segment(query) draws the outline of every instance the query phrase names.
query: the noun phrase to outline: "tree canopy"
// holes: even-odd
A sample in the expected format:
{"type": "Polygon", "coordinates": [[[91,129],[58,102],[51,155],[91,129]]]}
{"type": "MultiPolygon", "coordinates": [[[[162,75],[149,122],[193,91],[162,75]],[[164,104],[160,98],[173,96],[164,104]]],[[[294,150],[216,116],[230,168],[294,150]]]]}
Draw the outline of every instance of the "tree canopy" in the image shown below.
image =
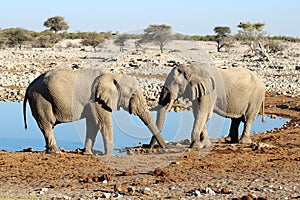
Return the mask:
{"type": "Polygon", "coordinates": [[[114,41],[114,45],[115,44],[120,46],[120,51],[123,52],[126,41],[129,39],[129,35],[127,34],[122,34],[118,35],[114,41]]]}
{"type": "Polygon", "coordinates": [[[214,32],[216,33],[215,38],[216,43],[217,41],[217,51],[220,52],[221,50],[221,48],[228,47],[230,46],[230,40],[229,42],[228,37],[231,32],[231,31],[230,27],[224,26],[218,26],[214,28],[214,32]]]}
{"type": "Polygon", "coordinates": [[[166,44],[172,39],[171,35],[172,27],[164,24],[160,24],[162,25],[150,25],[144,30],[144,34],[140,42],[143,43],[153,43],[159,45],[161,53],[163,52],[163,49],[166,44]]]}
{"type": "Polygon", "coordinates": [[[4,29],[1,34],[4,40],[4,41],[8,46],[13,47],[18,46],[19,48],[27,41],[33,40],[30,34],[30,31],[27,30],[22,28],[10,28],[8,29],[4,29]]]}
{"type": "Polygon", "coordinates": [[[87,32],[81,42],[84,46],[91,46],[95,49],[93,50],[96,51],[96,47],[100,44],[105,42],[105,35],[100,33],[94,32],[87,32]]]}
{"type": "Polygon", "coordinates": [[[59,31],[67,30],[69,27],[67,23],[66,21],[65,23],[64,17],[58,16],[54,16],[56,17],[52,17],[48,19],[44,22],[44,26],[49,28],[50,30],[55,32],[56,34],[59,31]]]}

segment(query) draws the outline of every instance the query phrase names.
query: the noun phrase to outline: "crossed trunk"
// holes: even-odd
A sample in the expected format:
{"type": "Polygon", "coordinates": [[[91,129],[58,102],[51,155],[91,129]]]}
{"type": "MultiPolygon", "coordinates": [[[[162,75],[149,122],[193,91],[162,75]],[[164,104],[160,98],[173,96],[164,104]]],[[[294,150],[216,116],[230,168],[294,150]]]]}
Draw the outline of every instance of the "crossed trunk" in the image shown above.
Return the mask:
{"type": "Polygon", "coordinates": [[[148,107],[146,102],[141,93],[141,91],[137,90],[133,97],[133,98],[130,99],[129,108],[129,113],[131,113],[137,115],[149,129],[153,135],[152,138],[153,141],[154,139],[154,144],[156,140],[160,146],[160,147],[164,148],[166,146],[166,142],[163,139],[160,133],[163,125],[164,119],[161,127],[157,127],[152,118],[151,114],[148,109],[145,109],[148,107]]]}

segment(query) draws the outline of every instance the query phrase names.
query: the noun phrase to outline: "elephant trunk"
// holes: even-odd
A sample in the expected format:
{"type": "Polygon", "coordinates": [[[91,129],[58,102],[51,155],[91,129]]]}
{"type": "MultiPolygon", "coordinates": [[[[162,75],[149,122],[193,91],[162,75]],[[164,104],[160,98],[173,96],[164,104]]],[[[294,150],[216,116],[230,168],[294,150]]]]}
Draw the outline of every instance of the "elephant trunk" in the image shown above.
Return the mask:
{"type": "Polygon", "coordinates": [[[170,101],[166,108],[166,112],[170,112],[172,110],[172,106],[173,106],[175,100],[173,99],[174,98],[170,99],[170,101]]]}
{"type": "Polygon", "coordinates": [[[162,148],[166,147],[166,143],[163,139],[160,133],[160,130],[159,130],[154,122],[150,112],[147,108],[148,106],[145,99],[142,94],[142,92],[138,89],[130,100],[129,107],[129,113],[131,113],[137,115],[149,129],[155,138],[158,142],[158,143],[162,148]]]}
{"type": "MultiPolygon", "coordinates": [[[[166,105],[165,107],[161,107],[161,105],[157,113],[156,124],[159,130],[160,133],[162,131],[165,120],[166,114],[166,105]]],[[[153,136],[151,139],[149,146],[151,148],[153,148],[156,142],[156,138],[153,136]]]]}

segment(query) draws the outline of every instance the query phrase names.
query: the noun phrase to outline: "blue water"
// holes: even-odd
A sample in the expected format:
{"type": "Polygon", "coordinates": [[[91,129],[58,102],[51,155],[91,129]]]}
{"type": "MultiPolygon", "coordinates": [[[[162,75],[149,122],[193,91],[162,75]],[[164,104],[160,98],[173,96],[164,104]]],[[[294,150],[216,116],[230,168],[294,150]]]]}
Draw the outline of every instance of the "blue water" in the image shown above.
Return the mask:
{"type": "MultiPolygon", "coordinates": [[[[43,136],[31,114],[29,107],[27,105],[27,120],[28,128],[26,131],[24,127],[22,109],[22,103],[10,103],[0,102],[0,149],[8,151],[19,151],[30,147],[34,150],[41,151],[45,149],[45,142],[43,136]]],[[[113,112],[113,119],[114,141],[115,148],[120,148],[136,146],[142,143],[144,144],[149,142],[151,138],[151,134],[148,129],[137,116],[130,115],[124,110],[113,112]]],[[[165,125],[162,131],[164,139],[168,141],[179,141],[186,138],[190,139],[190,135],[193,124],[193,116],[191,112],[184,111],[179,113],[171,112],[167,114],[165,125]]],[[[81,120],[76,122],[61,124],[55,127],[54,132],[58,147],[62,147],[68,150],[72,150],[84,147],[85,133],[85,120],[81,120]]],[[[228,134],[230,123],[230,119],[226,119],[214,114],[211,120],[208,121],[207,126],[209,137],[216,138],[222,137],[228,134]]],[[[261,123],[261,118],[259,115],[251,128],[251,133],[257,133],[262,132],[283,126],[288,120],[280,118],[272,119],[270,117],[266,117],[266,123],[261,123]]],[[[103,151],[103,142],[100,132],[96,139],[94,149],[103,151]]],[[[242,122],[240,128],[240,134],[243,128],[243,123],[242,122]]],[[[156,118],[156,112],[152,112],[153,117],[156,118]]]]}

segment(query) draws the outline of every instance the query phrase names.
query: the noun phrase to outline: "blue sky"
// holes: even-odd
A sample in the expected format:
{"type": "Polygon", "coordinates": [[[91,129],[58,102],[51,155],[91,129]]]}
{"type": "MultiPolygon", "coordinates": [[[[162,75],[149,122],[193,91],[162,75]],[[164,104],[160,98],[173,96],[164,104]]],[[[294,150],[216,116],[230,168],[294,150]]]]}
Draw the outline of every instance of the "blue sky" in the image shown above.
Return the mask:
{"type": "Polygon", "coordinates": [[[230,27],[233,33],[236,33],[236,27],[239,22],[262,22],[266,23],[265,30],[271,35],[284,35],[300,37],[300,28],[299,24],[300,20],[300,0],[243,0],[208,0],[204,1],[198,0],[153,0],[149,1],[141,0],[112,0],[106,1],[94,0],[10,0],[1,1],[0,14],[0,28],[20,27],[36,31],[41,31],[45,29],[43,22],[50,17],[58,15],[63,16],[70,26],[69,32],[80,31],[113,31],[126,32],[144,29],[150,24],[166,24],[171,25],[174,31],[186,34],[195,35],[199,35],[214,34],[213,27],[222,25],[230,27]]]}

